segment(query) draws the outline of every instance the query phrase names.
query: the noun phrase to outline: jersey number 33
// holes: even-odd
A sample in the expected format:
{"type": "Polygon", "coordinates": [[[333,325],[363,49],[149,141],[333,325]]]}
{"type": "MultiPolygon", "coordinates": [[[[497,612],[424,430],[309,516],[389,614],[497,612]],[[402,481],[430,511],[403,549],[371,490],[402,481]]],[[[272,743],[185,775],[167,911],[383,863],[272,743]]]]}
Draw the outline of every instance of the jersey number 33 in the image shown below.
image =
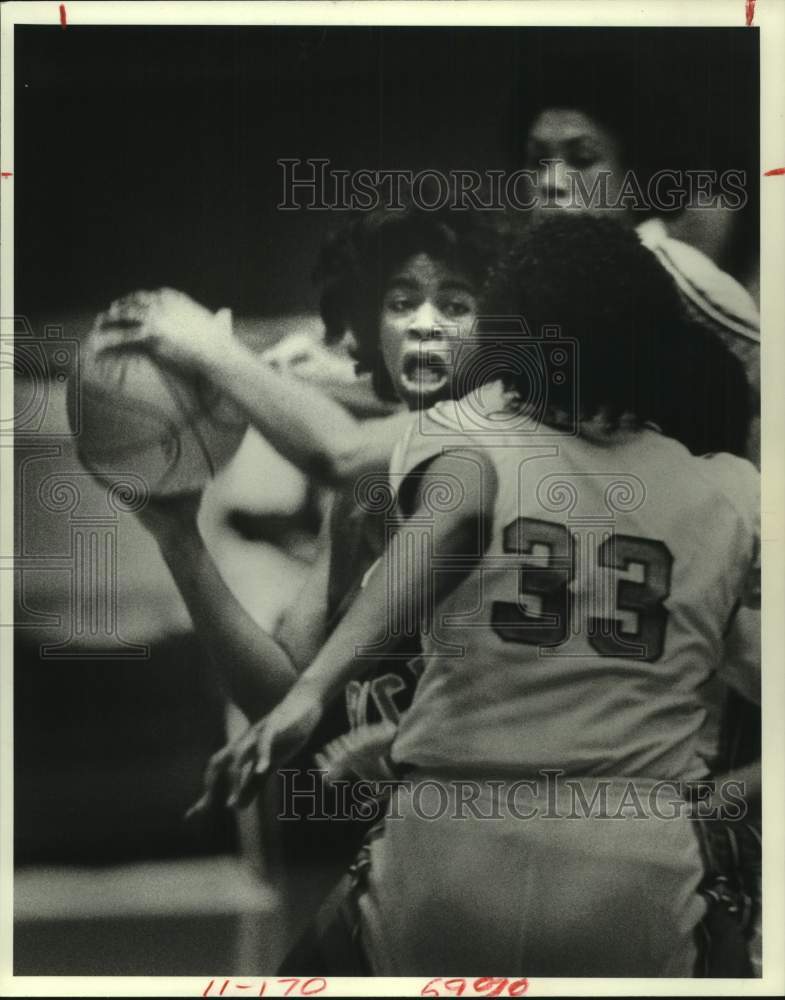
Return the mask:
{"type": "MultiPolygon", "coordinates": [[[[653,662],[660,658],[664,649],[668,618],[664,602],[670,593],[673,558],[667,546],[660,541],[621,534],[611,534],[598,544],[592,566],[589,601],[591,607],[611,609],[601,616],[589,615],[587,619],[587,639],[592,649],[602,656],[621,656],[653,662]],[[618,579],[607,571],[629,572],[636,565],[638,579],[618,579]],[[627,628],[614,612],[625,613],[625,622],[633,615],[634,627],[627,628]]],[[[492,606],[492,628],[503,641],[540,646],[557,646],[565,643],[572,633],[573,600],[571,586],[575,578],[576,562],[576,538],[564,524],[522,517],[507,525],[503,533],[504,552],[528,557],[519,569],[519,602],[495,601],[492,606]],[[535,604],[538,612],[534,614],[529,606],[535,604]]]]}

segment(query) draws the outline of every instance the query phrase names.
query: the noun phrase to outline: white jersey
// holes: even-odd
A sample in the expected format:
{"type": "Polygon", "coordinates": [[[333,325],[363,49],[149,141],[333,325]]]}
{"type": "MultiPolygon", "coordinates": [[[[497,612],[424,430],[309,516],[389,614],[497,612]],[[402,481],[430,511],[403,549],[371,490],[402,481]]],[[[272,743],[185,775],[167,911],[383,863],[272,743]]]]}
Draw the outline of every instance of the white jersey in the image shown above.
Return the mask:
{"type": "Polygon", "coordinates": [[[397,762],[425,768],[475,769],[531,774],[558,767],[570,775],[618,775],[687,780],[707,774],[697,743],[706,712],[702,691],[719,669],[726,681],[758,701],[760,644],[759,617],[750,594],[758,557],[759,475],[750,462],[725,454],[696,458],[682,445],[651,428],[588,438],[559,433],[519,416],[499,430],[501,390],[485,387],[484,392],[418,414],[392,460],[391,481],[400,499],[432,459],[443,452],[482,448],[493,462],[498,482],[490,540],[481,563],[440,604],[422,641],[424,670],[414,702],[403,718],[392,756],[397,762]]]}

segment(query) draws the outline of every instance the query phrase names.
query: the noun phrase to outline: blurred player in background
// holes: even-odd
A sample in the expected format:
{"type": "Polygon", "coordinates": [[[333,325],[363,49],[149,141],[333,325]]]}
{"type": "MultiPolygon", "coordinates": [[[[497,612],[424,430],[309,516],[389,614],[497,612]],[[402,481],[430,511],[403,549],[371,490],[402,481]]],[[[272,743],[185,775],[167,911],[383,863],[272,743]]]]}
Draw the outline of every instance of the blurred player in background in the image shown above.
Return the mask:
{"type": "MultiPolygon", "coordinates": [[[[641,204],[637,191],[648,192],[651,179],[662,172],[662,181],[652,188],[665,205],[670,191],[678,190],[680,172],[692,165],[685,133],[690,131],[686,94],[678,92],[677,80],[667,84],[658,76],[656,83],[628,56],[613,50],[601,56],[591,52],[560,59],[558,71],[544,81],[535,78],[533,67],[520,85],[521,118],[512,123],[514,161],[537,173],[536,192],[541,208],[534,215],[556,209],[608,213],[636,228],[642,241],[672,276],[691,317],[721,338],[742,361],[755,396],[746,454],[759,466],[759,312],[749,292],[706,253],[683,240],[680,224],[686,217],[678,207],[678,195],[670,193],[675,208],[667,213],[659,204],[641,204]],[[600,192],[604,190],[608,207],[604,207],[600,192]]],[[[720,257],[738,214],[701,205],[700,218],[709,218],[717,232],[713,252],[720,257]]]]}
{"type": "MultiPolygon", "coordinates": [[[[672,282],[634,235],[608,220],[562,215],[544,220],[523,236],[507,275],[513,310],[538,330],[559,319],[562,335],[578,343],[574,379],[548,383],[543,412],[532,405],[531,368],[490,339],[481,367],[501,380],[456,402],[442,402],[411,422],[393,460],[391,480],[400,518],[381,562],[314,662],[258,731],[251,762],[260,774],[287,759],[307,741],[323,710],[352,677],[360,676],[395,642],[390,609],[417,619],[425,671],[393,744],[392,759],[409,777],[393,797],[385,826],[371,838],[361,877],[355,878],[357,933],[373,972],[382,975],[453,975],[491,968],[513,976],[694,976],[698,929],[706,904],[699,890],[705,871],[696,824],[686,806],[684,784],[707,776],[698,741],[705,712],[701,689],[716,670],[754,701],[759,697],[760,617],[756,609],[759,531],[758,473],[749,462],[724,453],[694,457],[686,447],[694,417],[694,379],[708,356],[745,384],[738,360],[698,328],[686,323],[672,282]],[[594,520],[610,508],[608,477],[627,491],[606,534],[583,530],[571,507],[594,520]],[[529,791],[513,814],[505,794],[516,783],[529,791]],[[557,770],[563,782],[553,788],[542,777],[557,770]],[[605,803],[605,817],[596,815],[597,797],[605,803]],[[575,505],[558,502],[573,489],[575,505]]],[[[743,440],[748,416],[744,391],[729,396],[743,440]]],[[[253,769],[243,768],[243,784],[253,785],[253,769]]]]}

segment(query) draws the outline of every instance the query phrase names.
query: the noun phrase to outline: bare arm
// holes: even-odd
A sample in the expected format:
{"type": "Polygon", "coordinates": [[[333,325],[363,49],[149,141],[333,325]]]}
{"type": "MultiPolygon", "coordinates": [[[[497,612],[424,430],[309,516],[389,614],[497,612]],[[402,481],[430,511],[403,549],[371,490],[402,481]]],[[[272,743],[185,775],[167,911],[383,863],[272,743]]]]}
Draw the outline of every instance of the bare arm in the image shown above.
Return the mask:
{"type": "Polygon", "coordinates": [[[199,496],[189,496],[152,502],[139,518],[153,535],[191,616],[195,629],[207,652],[215,677],[228,696],[252,722],[270,711],[284,696],[296,679],[297,673],[294,661],[276,640],[253,620],[226,584],[204,543],[196,523],[199,496]]]}
{"type": "Polygon", "coordinates": [[[482,489],[478,479],[472,482],[469,466],[465,459],[448,455],[437,458],[428,468],[435,482],[441,474],[462,481],[465,491],[460,507],[446,511],[431,511],[426,503],[420,502],[410,521],[402,525],[393,535],[383,557],[370,575],[361,593],[298,682],[326,705],[343,689],[348,681],[367,670],[369,662],[391,653],[401,641],[396,621],[415,621],[419,630],[428,621],[431,611],[474,569],[482,554],[492,511],[493,493],[482,489]],[[451,573],[438,572],[446,566],[451,565],[451,573]]]}
{"type": "Polygon", "coordinates": [[[315,387],[290,376],[277,373],[238,340],[233,339],[221,355],[205,367],[215,385],[232,398],[248,415],[249,420],[280,453],[309,476],[324,484],[335,487],[344,486],[366,472],[387,469],[394,446],[411,420],[408,412],[359,422],[341,405],[315,387]]]}
{"type": "Polygon", "coordinates": [[[358,597],[308,669],[267,719],[259,721],[234,763],[234,801],[246,801],[252,788],[254,769],[259,775],[291,758],[305,745],[327,706],[352,678],[366,672],[370,662],[393,650],[400,641],[400,632],[391,626],[390,609],[399,609],[405,620],[415,620],[419,629],[428,623],[431,610],[474,569],[482,557],[490,531],[496,488],[494,471],[484,453],[474,451],[470,454],[440,456],[429,466],[429,483],[441,475],[462,482],[463,494],[460,506],[450,510],[433,510],[421,499],[411,520],[394,533],[382,560],[375,568],[358,597]],[[402,553],[407,552],[405,566],[401,566],[402,553]],[[449,565],[450,573],[438,571],[449,565]]]}
{"type": "Polygon", "coordinates": [[[288,653],[299,674],[312,660],[325,640],[328,608],[328,590],[331,549],[329,526],[330,517],[329,512],[323,518],[319,541],[319,554],[315,563],[311,568],[305,583],[282,617],[275,633],[277,640],[288,653]]]}
{"type": "Polygon", "coordinates": [[[386,470],[393,447],[411,417],[404,413],[360,422],[326,393],[293,377],[278,373],[233,335],[230,311],[224,309],[214,314],[180,292],[168,290],[138,293],[114,304],[96,323],[95,340],[98,350],[117,350],[126,345],[141,344],[163,359],[201,373],[243,409],[249,420],[278,451],[306,474],[329,486],[342,486],[368,471],[386,470]]]}

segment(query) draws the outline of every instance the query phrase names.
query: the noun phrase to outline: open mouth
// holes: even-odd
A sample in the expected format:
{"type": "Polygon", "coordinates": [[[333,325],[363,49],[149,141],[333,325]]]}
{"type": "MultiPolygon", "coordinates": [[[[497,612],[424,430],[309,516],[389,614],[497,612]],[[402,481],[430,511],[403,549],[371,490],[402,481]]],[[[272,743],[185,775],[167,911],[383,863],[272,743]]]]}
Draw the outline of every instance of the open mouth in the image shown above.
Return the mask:
{"type": "Polygon", "coordinates": [[[429,394],[442,390],[449,380],[450,370],[449,356],[442,352],[432,349],[420,349],[406,353],[402,362],[401,381],[407,391],[429,394]]]}

